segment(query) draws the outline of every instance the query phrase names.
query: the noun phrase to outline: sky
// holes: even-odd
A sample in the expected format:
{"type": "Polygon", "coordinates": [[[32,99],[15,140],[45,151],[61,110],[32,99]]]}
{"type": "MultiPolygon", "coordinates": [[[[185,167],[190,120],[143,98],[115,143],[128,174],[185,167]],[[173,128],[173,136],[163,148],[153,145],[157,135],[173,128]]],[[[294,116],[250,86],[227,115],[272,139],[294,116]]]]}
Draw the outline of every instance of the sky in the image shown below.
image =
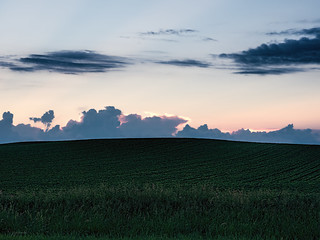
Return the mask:
{"type": "MultiPolygon", "coordinates": [[[[276,132],[282,129],[297,130],[312,129],[312,139],[307,141],[294,140],[290,142],[317,142],[320,126],[320,80],[320,19],[319,14],[320,2],[316,0],[284,0],[280,1],[232,0],[165,0],[161,1],[139,0],[106,1],[102,0],[28,0],[0,0],[0,113],[6,113],[0,121],[0,139],[12,139],[9,141],[41,140],[40,132],[47,133],[58,125],[59,131],[70,129],[72,124],[82,126],[89,115],[101,119],[106,130],[105,135],[97,136],[99,129],[72,130],[73,135],[59,133],[60,139],[98,137],[151,137],[179,135],[178,131],[197,129],[205,125],[210,133],[202,135],[193,134],[180,136],[217,137],[210,130],[218,129],[224,133],[235,133],[240,129],[247,129],[251,132],[276,132]],[[109,135],[109,127],[105,125],[111,115],[116,118],[114,127],[120,131],[109,135]],[[21,137],[13,137],[6,131],[9,125],[21,137]],[[29,129],[29,135],[16,128],[19,124],[29,129]],[[144,134],[138,136],[134,130],[140,129],[144,134]],[[147,127],[158,128],[159,132],[153,132],[147,127]],[[42,116],[49,117],[50,121],[42,120],[42,116]],[[39,135],[30,134],[34,129],[39,135]],[[111,114],[113,108],[119,112],[111,114]],[[89,130],[97,133],[89,134],[89,130]]],[[[272,141],[273,137],[254,140],[272,141]]]]}

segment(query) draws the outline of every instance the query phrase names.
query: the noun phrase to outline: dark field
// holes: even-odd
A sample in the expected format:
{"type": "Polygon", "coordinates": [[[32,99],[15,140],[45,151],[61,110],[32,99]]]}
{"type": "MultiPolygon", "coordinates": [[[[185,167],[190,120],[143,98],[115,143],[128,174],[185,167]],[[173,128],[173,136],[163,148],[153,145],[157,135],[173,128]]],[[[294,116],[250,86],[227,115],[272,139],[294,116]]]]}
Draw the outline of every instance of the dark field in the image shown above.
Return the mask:
{"type": "Polygon", "coordinates": [[[75,239],[99,240],[108,238],[113,239],[162,239],[166,238],[185,239],[320,239],[320,146],[249,143],[193,139],[119,139],[117,140],[95,140],[64,142],[25,143],[0,145],[0,240],[5,239],[33,240],[44,239],[56,240],[75,239]]]}

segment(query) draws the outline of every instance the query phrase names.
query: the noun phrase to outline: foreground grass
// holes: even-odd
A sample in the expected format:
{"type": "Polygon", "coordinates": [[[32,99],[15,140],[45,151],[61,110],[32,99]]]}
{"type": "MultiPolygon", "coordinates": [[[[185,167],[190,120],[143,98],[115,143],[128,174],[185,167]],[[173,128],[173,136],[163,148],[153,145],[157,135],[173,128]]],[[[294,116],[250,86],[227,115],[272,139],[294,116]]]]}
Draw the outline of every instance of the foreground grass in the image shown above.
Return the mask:
{"type": "MultiPolygon", "coordinates": [[[[206,238],[204,238],[196,235],[175,237],[156,237],[150,236],[146,237],[128,238],[117,238],[95,237],[90,236],[92,237],[70,236],[72,235],[66,236],[46,236],[42,235],[38,236],[20,236],[4,235],[0,235],[0,240],[120,240],[163,240],[161,239],[168,240],[202,240],[206,238]]],[[[249,240],[247,239],[254,240],[265,240],[266,238],[259,237],[251,238],[246,238],[233,236],[229,237],[221,236],[217,236],[209,239],[218,240],[249,240]]],[[[277,239],[273,237],[267,239],[271,240],[275,240],[277,239]]]]}
{"type": "MultiPolygon", "coordinates": [[[[171,240],[169,239],[176,240],[200,240],[204,239],[200,236],[194,236],[196,235],[188,236],[184,236],[171,238],[159,237],[148,236],[148,237],[126,238],[110,238],[104,237],[82,236],[76,236],[72,235],[66,236],[51,236],[39,235],[29,236],[7,235],[0,235],[0,240],[120,240],[118,239],[125,240],[157,240],[166,239],[171,240]]],[[[233,238],[221,237],[217,237],[216,240],[224,240],[235,239],[233,238]]],[[[236,238],[236,240],[246,240],[243,238],[236,238]]]]}
{"type": "Polygon", "coordinates": [[[196,236],[205,238],[226,237],[254,239],[264,238],[289,239],[320,239],[320,194],[302,194],[298,192],[293,192],[258,190],[254,191],[236,190],[221,190],[205,185],[194,186],[187,189],[178,185],[170,188],[152,184],[140,186],[127,184],[127,186],[110,186],[102,185],[96,188],[88,187],[81,187],[70,189],[58,189],[31,191],[19,191],[13,194],[2,194],[0,198],[0,233],[5,234],[19,233],[23,235],[66,235],[106,237],[113,238],[143,238],[150,239],[150,236],[173,238],[181,236],[196,236]]]}

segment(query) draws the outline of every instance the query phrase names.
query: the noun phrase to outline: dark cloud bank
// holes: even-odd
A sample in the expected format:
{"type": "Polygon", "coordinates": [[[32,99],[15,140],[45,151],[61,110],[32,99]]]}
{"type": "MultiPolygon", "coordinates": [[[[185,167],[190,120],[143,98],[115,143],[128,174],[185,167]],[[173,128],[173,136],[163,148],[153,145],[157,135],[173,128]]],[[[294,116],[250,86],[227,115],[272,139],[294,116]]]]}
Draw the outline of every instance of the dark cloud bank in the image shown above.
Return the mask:
{"type": "Polygon", "coordinates": [[[311,37],[303,37],[297,40],[289,39],[283,40],[285,41],[281,43],[267,44],[263,44],[257,47],[239,53],[223,54],[220,55],[221,58],[228,58],[233,60],[238,64],[239,68],[238,74],[279,74],[309,70],[305,65],[312,64],[320,64],[320,28],[312,28],[308,29],[296,30],[292,29],[281,32],[277,32],[269,33],[269,35],[293,34],[302,35],[311,35],[311,37]]]}
{"type": "Polygon", "coordinates": [[[184,124],[188,121],[178,116],[169,117],[165,116],[156,116],[143,118],[137,114],[124,115],[119,109],[110,106],[100,110],[91,109],[82,113],[81,121],[70,120],[65,127],[57,125],[51,128],[50,127],[54,119],[54,113],[52,109],[43,114],[42,118],[29,118],[35,122],[42,122],[46,128],[45,130],[26,124],[13,125],[13,114],[9,112],[4,112],[0,121],[0,143],[31,141],[71,140],[80,139],[113,138],[142,138],[165,137],[176,137],[217,139],[243,141],[264,142],[291,143],[320,144],[320,132],[309,129],[300,130],[294,128],[292,124],[280,130],[269,132],[253,132],[243,129],[230,133],[221,132],[219,129],[211,129],[205,124],[196,129],[191,127],[187,124],[182,130],[177,132],[177,128],[180,124],[184,124]]]}

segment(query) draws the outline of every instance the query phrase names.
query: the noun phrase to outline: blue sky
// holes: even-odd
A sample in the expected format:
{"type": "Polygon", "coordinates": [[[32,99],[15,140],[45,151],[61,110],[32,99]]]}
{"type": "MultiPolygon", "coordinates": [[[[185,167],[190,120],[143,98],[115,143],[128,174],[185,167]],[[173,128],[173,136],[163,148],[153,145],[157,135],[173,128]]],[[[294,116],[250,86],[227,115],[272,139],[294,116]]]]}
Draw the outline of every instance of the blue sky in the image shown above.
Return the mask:
{"type": "Polygon", "coordinates": [[[206,123],[210,130],[215,128],[230,132],[243,128],[252,130],[269,131],[280,129],[292,123],[299,129],[320,129],[320,100],[319,65],[320,1],[269,1],[237,0],[223,1],[206,0],[192,1],[185,0],[167,1],[130,1],[74,0],[60,1],[32,0],[28,1],[4,0],[0,2],[0,103],[0,113],[9,111],[14,114],[13,124],[26,124],[46,130],[41,122],[30,121],[30,117],[40,117],[49,110],[54,110],[55,116],[50,126],[67,126],[68,120],[83,121],[83,111],[103,109],[107,106],[114,106],[122,111],[122,115],[137,114],[143,118],[148,116],[173,117],[184,119],[177,128],[181,130],[186,123],[196,128],[206,123]]]}

